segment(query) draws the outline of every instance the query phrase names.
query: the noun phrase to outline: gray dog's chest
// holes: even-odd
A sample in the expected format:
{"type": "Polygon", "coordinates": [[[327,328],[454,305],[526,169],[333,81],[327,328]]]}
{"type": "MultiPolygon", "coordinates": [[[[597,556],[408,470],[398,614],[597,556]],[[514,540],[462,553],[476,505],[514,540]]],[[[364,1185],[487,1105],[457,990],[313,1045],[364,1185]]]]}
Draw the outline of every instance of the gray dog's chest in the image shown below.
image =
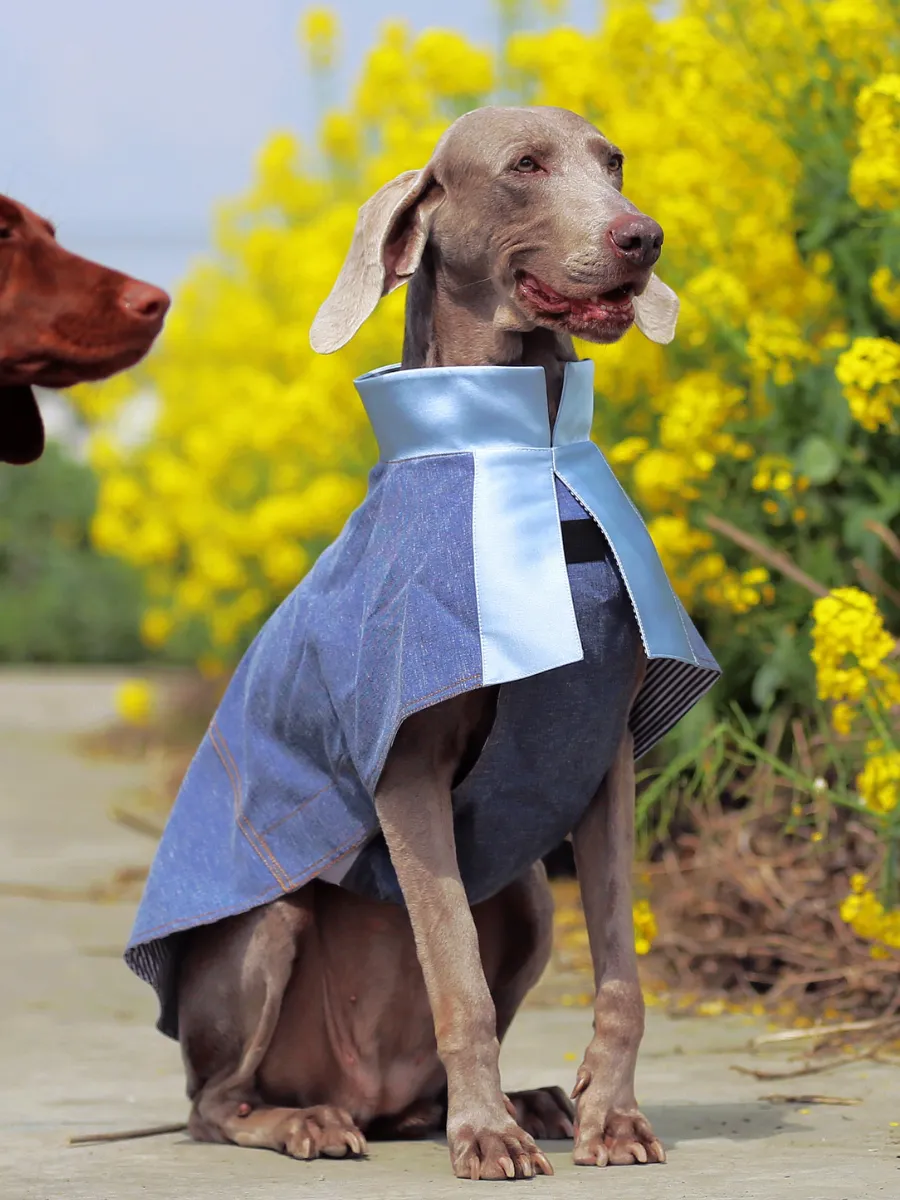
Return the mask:
{"type": "MultiPolygon", "coordinates": [[[[486,899],[562,841],[580,819],[611,764],[626,723],[639,658],[640,638],[630,601],[609,553],[604,561],[568,567],[573,600],[584,651],[583,661],[501,685],[494,725],[478,761],[453,794],[455,834],[460,871],[471,904],[486,899]]],[[[403,902],[383,837],[378,835],[363,849],[341,883],[347,888],[373,898],[403,902]]]]}

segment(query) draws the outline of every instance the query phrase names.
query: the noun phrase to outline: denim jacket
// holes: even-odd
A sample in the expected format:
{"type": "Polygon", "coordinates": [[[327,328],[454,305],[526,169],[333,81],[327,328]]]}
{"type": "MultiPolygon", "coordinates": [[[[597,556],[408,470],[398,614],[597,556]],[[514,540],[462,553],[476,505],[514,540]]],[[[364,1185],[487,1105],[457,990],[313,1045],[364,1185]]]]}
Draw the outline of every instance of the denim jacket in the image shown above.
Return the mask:
{"type": "Polygon", "coordinates": [[[403,902],[377,820],[373,796],[389,749],[405,717],[469,690],[501,684],[493,729],[475,766],[452,793],[460,871],[471,903],[487,900],[550,850],[576,825],[610,766],[628,716],[640,644],[649,664],[629,717],[637,758],[658,741],[717,680],[720,669],[674,593],[643,521],[590,436],[593,412],[593,363],[568,363],[558,416],[551,432],[542,367],[382,368],[355,381],[381,448],[365,499],[335,541],[261,629],[236,671],[183,782],[156,855],[126,953],[127,964],[157,989],[162,1007],[160,1029],[177,1037],[172,989],[178,932],[262,905],[319,877],[379,900],[403,902]],[[605,550],[597,561],[566,563],[560,521],[592,520],[602,532],[605,550]]]}

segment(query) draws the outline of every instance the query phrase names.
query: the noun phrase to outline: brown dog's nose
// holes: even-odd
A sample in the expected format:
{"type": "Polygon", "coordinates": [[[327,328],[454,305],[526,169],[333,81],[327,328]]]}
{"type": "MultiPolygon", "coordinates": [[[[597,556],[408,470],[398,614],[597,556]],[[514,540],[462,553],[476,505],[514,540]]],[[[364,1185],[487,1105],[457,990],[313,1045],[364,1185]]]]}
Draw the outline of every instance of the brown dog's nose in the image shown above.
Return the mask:
{"type": "Polygon", "coordinates": [[[159,321],[164,317],[170,306],[170,298],[164,291],[151,285],[130,279],[123,288],[119,297],[119,305],[136,318],[148,321],[159,321]]]}
{"type": "Polygon", "coordinates": [[[652,266],[659,258],[663,241],[663,231],[657,222],[648,216],[628,214],[618,217],[612,221],[608,228],[608,235],[617,253],[636,265],[643,267],[652,266]]]}

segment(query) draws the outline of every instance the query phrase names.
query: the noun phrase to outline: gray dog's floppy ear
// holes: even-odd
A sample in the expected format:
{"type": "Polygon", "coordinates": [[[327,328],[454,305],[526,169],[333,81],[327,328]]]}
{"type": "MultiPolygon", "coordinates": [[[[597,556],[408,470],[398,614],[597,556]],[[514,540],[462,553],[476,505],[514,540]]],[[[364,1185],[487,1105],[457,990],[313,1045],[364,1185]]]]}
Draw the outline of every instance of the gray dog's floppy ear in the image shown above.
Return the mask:
{"type": "Polygon", "coordinates": [[[434,181],[430,166],[418,171],[407,171],[386,184],[361,207],[349,251],[331,292],[320,308],[311,326],[310,343],[315,352],[325,354],[338,350],[349,341],[375,309],[379,299],[407,281],[417,270],[427,241],[433,214],[443,198],[444,192],[434,181]]]}
{"type": "Polygon", "coordinates": [[[635,322],[639,330],[650,340],[659,343],[666,344],[673,341],[679,308],[679,301],[675,293],[653,273],[644,292],[634,299],[635,322]]]}

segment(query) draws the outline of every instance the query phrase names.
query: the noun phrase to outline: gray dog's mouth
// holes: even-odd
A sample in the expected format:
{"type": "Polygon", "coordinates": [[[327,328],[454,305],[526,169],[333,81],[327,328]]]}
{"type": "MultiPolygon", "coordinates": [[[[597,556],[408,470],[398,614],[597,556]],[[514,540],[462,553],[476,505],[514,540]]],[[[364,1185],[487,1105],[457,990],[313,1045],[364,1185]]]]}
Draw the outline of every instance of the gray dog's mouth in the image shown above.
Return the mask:
{"type": "Polygon", "coordinates": [[[535,315],[563,325],[572,332],[582,336],[589,334],[592,339],[619,338],[634,321],[633,299],[636,291],[635,284],[628,283],[587,298],[567,297],[527,272],[517,276],[517,288],[520,296],[535,315]]]}

